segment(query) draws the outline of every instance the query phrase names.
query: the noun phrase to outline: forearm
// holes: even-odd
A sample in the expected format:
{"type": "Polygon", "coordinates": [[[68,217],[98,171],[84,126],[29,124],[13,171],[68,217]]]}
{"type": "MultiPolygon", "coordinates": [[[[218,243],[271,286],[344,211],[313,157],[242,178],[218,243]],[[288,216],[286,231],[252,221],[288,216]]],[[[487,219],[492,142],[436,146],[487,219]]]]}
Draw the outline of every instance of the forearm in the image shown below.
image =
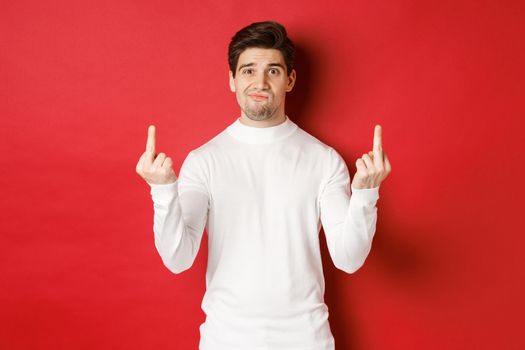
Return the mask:
{"type": "Polygon", "coordinates": [[[154,205],[154,222],[153,226],[155,246],[165,266],[174,273],[179,273],[191,267],[197,254],[201,240],[203,227],[205,223],[206,205],[207,199],[203,194],[196,192],[192,192],[184,195],[185,199],[181,198],[178,189],[178,179],[175,183],[164,185],[151,185],[151,194],[154,205]],[[183,207],[187,208],[184,214],[183,207]]]}
{"type": "Polygon", "coordinates": [[[364,263],[371,249],[372,241],[376,230],[377,214],[377,209],[376,205],[378,188],[354,190],[349,202],[348,212],[341,230],[340,237],[340,244],[336,244],[336,249],[341,249],[342,251],[336,253],[336,257],[342,257],[339,263],[341,269],[350,273],[354,272],[360,268],[364,263]]]}
{"type": "Polygon", "coordinates": [[[335,266],[339,269],[348,273],[352,273],[358,270],[364,263],[371,249],[372,241],[375,232],[377,219],[377,208],[375,205],[379,197],[377,188],[372,189],[352,189],[352,194],[350,198],[343,195],[328,196],[324,198],[323,203],[325,211],[324,215],[325,233],[327,237],[327,242],[330,253],[335,266]]]}

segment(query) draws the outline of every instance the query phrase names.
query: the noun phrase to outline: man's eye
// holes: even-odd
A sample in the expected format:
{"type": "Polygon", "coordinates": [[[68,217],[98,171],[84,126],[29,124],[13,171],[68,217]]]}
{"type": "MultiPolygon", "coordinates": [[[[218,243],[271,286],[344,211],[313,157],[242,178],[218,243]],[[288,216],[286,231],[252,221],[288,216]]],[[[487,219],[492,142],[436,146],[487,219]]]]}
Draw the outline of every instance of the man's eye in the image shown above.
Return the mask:
{"type": "Polygon", "coordinates": [[[277,69],[272,69],[269,71],[273,74],[278,74],[279,72],[279,70],[277,69]]]}
{"type": "Polygon", "coordinates": [[[243,69],[243,74],[250,74],[252,71],[252,69],[245,69],[244,71],[243,69]]]}

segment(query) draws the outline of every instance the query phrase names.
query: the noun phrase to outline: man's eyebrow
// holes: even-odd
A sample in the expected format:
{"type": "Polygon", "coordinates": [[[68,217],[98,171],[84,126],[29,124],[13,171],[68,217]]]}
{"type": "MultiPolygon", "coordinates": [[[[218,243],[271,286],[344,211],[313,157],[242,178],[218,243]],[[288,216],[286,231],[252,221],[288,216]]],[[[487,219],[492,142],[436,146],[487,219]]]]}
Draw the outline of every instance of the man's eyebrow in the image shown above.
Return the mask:
{"type": "MultiPolygon", "coordinates": [[[[282,69],[286,69],[285,68],[281,63],[275,62],[276,63],[271,63],[267,66],[272,67],[281,67],[282,69]]],[[[252,63],[243,64],[240,66],[239,66],[238,70],[240,70],[245,67],[250,67],[255,65],[256,64],[252,62],[252,63]]]]}
{"type": "Polygon", "coordinates": [[[268,65],[271,66],[269,67],[276,66],[283,68],[281,69],[285,69],[285,67],[280,63],[272,63],[268,65]]]}
{"type": "Polygon", "coordinates": [[[239,66],[238,70],[240,70],[245,67],[249,67],[255,65],[255,63],[247,63],[249,64],[244,64],[240,66],[239,66]]]}

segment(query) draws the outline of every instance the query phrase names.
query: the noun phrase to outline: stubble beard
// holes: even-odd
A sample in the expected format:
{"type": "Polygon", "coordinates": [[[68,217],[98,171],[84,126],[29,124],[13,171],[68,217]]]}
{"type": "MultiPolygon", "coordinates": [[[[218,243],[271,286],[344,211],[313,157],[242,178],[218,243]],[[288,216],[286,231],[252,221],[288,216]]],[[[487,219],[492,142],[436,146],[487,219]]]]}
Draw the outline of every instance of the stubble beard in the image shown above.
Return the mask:
{"type": "Polygon", "coordinates": [[[268,101],[261,106],[251,107],[249,101],[244,104],[243,111],[248,118],[255,121],[260,121],[269,119],[275,115],[277,108],[272,109],[268,102],[268,101]]]}

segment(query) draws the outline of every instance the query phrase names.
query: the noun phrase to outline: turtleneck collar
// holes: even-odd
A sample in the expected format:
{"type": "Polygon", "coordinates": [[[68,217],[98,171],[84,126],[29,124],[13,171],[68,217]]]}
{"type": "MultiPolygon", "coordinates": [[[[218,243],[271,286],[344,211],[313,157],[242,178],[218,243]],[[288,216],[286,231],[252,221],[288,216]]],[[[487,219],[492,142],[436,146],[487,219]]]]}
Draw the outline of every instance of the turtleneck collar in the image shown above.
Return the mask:
{"type": "Polygon", "coordinates": [[[225,129],[231,136],[240,141],[245,143],[256,144],[268,143],[282,139],[289,135],[299,127],[285,115],[285,121],[277,125],[269,127],[255,127],[246,125],[240,122],[240,116],[231,124],[225,129]]]}

